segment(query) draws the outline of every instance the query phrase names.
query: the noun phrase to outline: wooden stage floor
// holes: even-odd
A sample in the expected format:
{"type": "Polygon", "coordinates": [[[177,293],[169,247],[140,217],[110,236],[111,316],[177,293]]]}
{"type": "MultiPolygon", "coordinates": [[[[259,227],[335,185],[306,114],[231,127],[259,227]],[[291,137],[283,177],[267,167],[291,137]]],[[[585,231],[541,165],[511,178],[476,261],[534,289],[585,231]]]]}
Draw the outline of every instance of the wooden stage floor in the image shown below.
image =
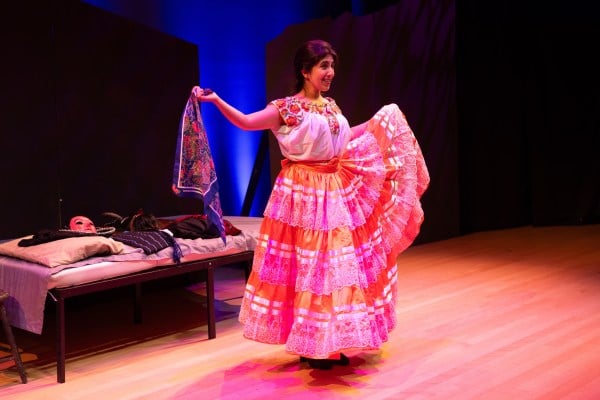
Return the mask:
{"type": "Polygon", "coordinates": [[[133,325],[129,292],[115,291],[68,303],[66,384],[56,383],[52,309],[41,336],[15,330],[16,339],[22,351],[30,383],[21,384],[15,368],[9,364],[0,365],[0,399],[244,399],[373,399],[516,400],[539,399],[600,400],[600,225],[579,226],[529,227],[477,233],[410,248],[398,258],[399,282],[398,327],[391,333],[391,340],[378,351],[350,351],[350,365],[326,371],[312,369],[279,346],[262,344],[243,339],[237,317],[243,286],[243,269],[223,268],[216,273],[217,339],[208,340],[206,325],[200,311],[204,285],[178,281],[144,291],[144,323],[133,325]]]}

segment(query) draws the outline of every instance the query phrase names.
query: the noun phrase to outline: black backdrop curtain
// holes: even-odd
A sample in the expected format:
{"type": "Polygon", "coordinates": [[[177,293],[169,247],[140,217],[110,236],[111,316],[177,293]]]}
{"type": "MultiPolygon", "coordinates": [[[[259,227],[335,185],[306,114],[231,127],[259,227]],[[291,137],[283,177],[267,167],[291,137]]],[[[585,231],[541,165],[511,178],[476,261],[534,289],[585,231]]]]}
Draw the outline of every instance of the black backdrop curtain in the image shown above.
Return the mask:
{"type": "Polygon", "coordinates": [[[468,232],[526,225],[546,225],[600,223],[600,78],[598,73],[600,66],[596,52],[600,38],[600,8],[592,2],[520,2],[512,0],[489,3],[458,0],[457,5],[457,51],[460,168],[461,232],[468,232]]]}

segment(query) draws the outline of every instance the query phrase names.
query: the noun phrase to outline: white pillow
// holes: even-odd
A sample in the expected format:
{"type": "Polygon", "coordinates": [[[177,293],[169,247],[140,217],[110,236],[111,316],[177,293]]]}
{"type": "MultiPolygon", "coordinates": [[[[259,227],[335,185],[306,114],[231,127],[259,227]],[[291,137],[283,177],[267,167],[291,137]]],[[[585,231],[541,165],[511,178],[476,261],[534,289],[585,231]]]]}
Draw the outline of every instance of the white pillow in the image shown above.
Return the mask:
{"type": "Polygon", "coordinates": [[[19,246],[18,243],[23,239],[29,239],[33,236],[29,236],[1,243],[0,244],[0,254],[32,262],[38,263],[51,268],[56,266],[70,264],[93,256],[100,255],[117,254],[124,250],[124,245],[118,241],[100,236],[87,236],[67,238],[30,246],[24,247],[19,246]]]}

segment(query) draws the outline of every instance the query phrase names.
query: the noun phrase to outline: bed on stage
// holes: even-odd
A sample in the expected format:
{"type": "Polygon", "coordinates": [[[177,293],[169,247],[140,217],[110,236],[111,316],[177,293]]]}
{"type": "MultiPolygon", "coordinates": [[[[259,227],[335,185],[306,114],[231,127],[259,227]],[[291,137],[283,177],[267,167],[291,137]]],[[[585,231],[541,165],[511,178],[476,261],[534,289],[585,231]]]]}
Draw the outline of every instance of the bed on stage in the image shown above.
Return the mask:
{"type": "Polygon", "coordinates": [[[190,239],[174,238],[183,256],[178,263],[174,261],[174,247],[168,247],[150,254],[141,249],[101,236],[62,239],[36,246],[17,248],[18,239],[0,243],[0,287],[9,293],[10,297],[5,303],[13,326],[41,335],[43,327],[45,306],[48,297],[56,303],[57,334],[57,382],[65,382],[66,335],[65,330],[65,300],[72,297],[130,285],[136,288],[135,320],[140,320],[139,299],[142,283],[197,271],[206,271],[206,278],[208,335],[210,339],[216,337],[214,302],[214,269],[220,266],[244,263],[247,275],[250,270],[261,219],[256,217],[224,217],[242,232],[237,235],[227,235],[225,244],[221,238],[201,239],[190,239]]]}

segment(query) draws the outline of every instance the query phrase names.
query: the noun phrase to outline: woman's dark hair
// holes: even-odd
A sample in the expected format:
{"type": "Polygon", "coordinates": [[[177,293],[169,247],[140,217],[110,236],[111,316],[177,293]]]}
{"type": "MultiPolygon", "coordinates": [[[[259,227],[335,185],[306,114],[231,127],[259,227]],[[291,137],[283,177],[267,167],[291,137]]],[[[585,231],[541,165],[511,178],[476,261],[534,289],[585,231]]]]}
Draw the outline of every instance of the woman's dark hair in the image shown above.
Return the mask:
{"type": "Polygon", "coordinates": [[[321,60],[328,55],[332,56],[335,64],[337,65],[338,57],[336,52],[329,43],[323,40],[311,40],[304,43],[297,51],[294,60],[294,68],[296,80],[295,89],[296,93],[303,89],[304,83],[303,71],[308,71],[321,60]]]}

